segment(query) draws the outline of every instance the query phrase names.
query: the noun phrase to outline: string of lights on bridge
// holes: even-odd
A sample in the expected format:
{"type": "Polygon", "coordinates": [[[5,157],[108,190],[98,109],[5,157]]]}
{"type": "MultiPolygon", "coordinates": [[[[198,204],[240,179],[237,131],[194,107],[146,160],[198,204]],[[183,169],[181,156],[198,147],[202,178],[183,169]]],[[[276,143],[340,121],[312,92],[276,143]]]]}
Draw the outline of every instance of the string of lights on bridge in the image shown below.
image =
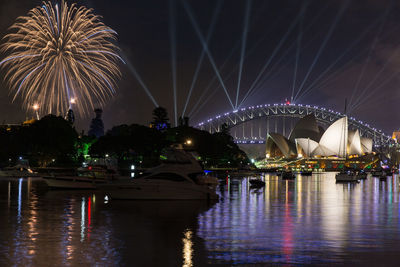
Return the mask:
{"type": "MultiPolygon", "coordinates": [[[[341,117],[346,116],[343,113],[322,107],[319,107],[315,105],[310,105],[296,104],[288,102],[284,103],[279,103],[259,105],[246,107],[221,114],[218,115],[213,118],[209,118],[208,120],[201,122],[196,125],[197,128],[202,128],[207,124],[211,123],[215,120],[218,120],[225,116],[234,115],[240,111],[253,110],[259,108],[282,107],[291,107],[310,108],[322,111],[326,111],[341,117]]],[[[363,126],[367,127],[383,136],[388,140],[391,139],[391,136],[385,134],[380,130],[370,126],[371,125],[360,120],[358,120],[353,117],[349,117],[349,121],[358,123],[363,126]]],[[[261,140],[257,137],[252,137],[252,139],[246,140],[237,140],[234,142],[239,143],[248,144],[261,144],[265,143],[265,140],[261,140]]]]}

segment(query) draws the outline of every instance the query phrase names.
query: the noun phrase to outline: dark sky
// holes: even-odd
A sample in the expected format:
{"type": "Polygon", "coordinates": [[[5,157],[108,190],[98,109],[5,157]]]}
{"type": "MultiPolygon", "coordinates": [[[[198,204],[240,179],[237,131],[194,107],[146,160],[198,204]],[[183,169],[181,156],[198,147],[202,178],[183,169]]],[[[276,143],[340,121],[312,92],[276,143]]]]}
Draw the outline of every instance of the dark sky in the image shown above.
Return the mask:
{"type": "MultiPolygon", "coordinates": [[[[298,67],[294,89],[295,95],[306,77],[302,91],[314,83],[316,86],[295,102],[322,106],[343,112],[346,97],[353,108],[351,115],[389,133],[400,126],[399,100],[400,42],[400,5],[398,1],[382,0],[312,0],[308,1],[282,0],[267,1],[253,0],[251,6],[239,101],[242,99],[274,51],[277,51],[243,106],[280,102],[292,95],[296,62],[298,67]],[[287,38],[281,43],[286,33],[287,38]],[[356,108],[356,101],[361,101],[356,108]],[[288,31],[293,23],[292,31],[288,31]]],[[[119,44],[123,53],[132,63],[153,95],[158,104],[167,108],[173,123],[173,95],[169,24],[169,1],[143,0],[124,1],[120,0],[75,1],[93,9],[95,13],[103,16],[103,22],[119,33],[119,44]]],[[[247,1],[225,0],[222,4],[209,44],[209,50],[220,72],[231,98],[235,103],[245,13],[247,1]]],[[[128,67],[121,64],[122,74],[117,93],[104,109],[104,120],[106,128],[123,123],[133,123],[148,124],[151,120],[151,112],[154,106],[128,67]]],[[[176,13],[176,59],[178,114],[182,112],[202,47],[181,1],[175,1],[176,13]]],[[[233,110],[217,79],[201,99],[201,95],[215,77],[215,73],[207,57],[205,57],[186,114],[191,111],[200,98],[200,104],[192,113],[191,123],[197,123],[217,114],[233,110]]],[[[27,13],[29,9],[39,5],[41,1],[15,0],[0,0],[0,35],[4,36],[8,27],[14,23],[16,17],[27,13]]],[[[22,110],[18,99],[14,104],[3,79],[4,75],[0,72],[0,121],[8,123],[17,123],[34,114],[22,110]]],[[[203,34],[207,35],[211,20],[217,4],[215,0],[188,1],[203,34]]],[[[78,118],[78,128],[87,130],[90,118],[78,118]]]]}

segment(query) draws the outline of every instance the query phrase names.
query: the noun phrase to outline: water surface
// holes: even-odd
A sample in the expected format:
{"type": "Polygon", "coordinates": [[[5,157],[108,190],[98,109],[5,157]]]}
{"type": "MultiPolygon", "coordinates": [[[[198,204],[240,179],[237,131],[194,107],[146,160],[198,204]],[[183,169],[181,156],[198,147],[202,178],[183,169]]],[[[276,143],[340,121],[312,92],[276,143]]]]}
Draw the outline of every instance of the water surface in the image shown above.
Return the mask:
{"type": "Polygon", "coordinates": [[[283,181],[273,174],[260,176],[266,181],[266,188],[253,189],[249,186],[248,178],[238,177],[223,178],[218,189],[222,199],[217,203],[208,203],[204,201],[119,201],[107,200],[101,191],[71,191],[48,190],[41,178],[17,179],[0,178],[0,266],[74,266],[83,265],[114,266],[189,266],[247,264],[283,264],[287,265],[328,264],[383,264],[396,266],[400,253],[400,208],[399,181],[397,175],[384,181],[371,177],[358,184],[336,184],[333,174],[326,173],[305,177],[297,176],[295,181],[283,181]]]}

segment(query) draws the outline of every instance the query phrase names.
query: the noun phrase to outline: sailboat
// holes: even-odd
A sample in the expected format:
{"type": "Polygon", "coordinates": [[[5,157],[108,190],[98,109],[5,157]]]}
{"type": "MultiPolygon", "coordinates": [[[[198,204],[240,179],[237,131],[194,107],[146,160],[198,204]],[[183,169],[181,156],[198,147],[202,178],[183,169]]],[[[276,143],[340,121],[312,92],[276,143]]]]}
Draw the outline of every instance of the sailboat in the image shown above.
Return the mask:
{"type": "MultiPolygon", "coordinates": [[[[344,123],[342,125],[342,130],[341,137],[345,138],[341,138],[338,156],[346,159],[347,157],[347,148],[346,150],[348,135],[347,137],[348,131],[348,119],[346,115],[343,119],[344,119],[344,123]]],[[[345,170],[345,168],[343,168],[343,170],[337,174],[336,175],[336,182],[359,182],[359,178],[354,171],[349,170],[345,170]]]]}

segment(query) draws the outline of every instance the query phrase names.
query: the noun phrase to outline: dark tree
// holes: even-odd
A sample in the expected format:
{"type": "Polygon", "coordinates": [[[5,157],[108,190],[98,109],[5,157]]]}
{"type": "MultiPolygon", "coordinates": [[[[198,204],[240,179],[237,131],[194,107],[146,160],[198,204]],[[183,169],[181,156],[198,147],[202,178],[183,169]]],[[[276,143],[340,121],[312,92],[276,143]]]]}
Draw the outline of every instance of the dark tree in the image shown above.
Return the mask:
{"type": "Polygon", "coordinates": [[[221,133],[222,133],[229,136],[230,134],[228,125],[225,123],[224,122],[221,126],[221,133]]]}
{"type": "Polygon", "coordinates": [[[168,116],[168,114],[165,108],[162,107],[158,107],[154,109],[152,113],[153,117],[153,121],[151,123],[152,127],[158,130],[160,130],[162,131],[167,129],[170,128],[170,124],[168,116]]]}
{"type": "Polygon", "coordinates": [[[102,115],[102,109],[95,109],[94,112],[96,113],[96,117],[91,121],[90,128],[88,134],[90,136],[94,136],[98,138],[104,135],[104,125],[101,117],[102,115]]]}
{"type": "Polygon", "coordinates": [[[181,126],[188,127],[189,125],[189,117],[185,117],[187,116],[183,117],[179,117],[179,126],[181,126]]]}
{"type": "Polygon", "coordinates": [[[164,134],[154,128],[150,128],[142,125],[133,124],[131,125],[120,125],[114,127],[90,147],[90,154],[93,156],[98,156],[103,157],[107,154],[118,159],[119,163],[140,161],[143,160],[145,165],[150,165],[158,163],[160,152],[166,145],[164,134]]]}
{"type": "Polygon", "coordinates": [[[231,167],[241,167],[250,163],[245,153],[235,144],[233,139],[229,134],[229,128],[223,126],[221,132],[211,134],[206,131],[201,130],[190,127],[183,127],[170,128],[167,132],[166,139],[172,142],[184,144],[189,139],[192,141],[190,145],[186,145],[185,149],[196,151],[200,157],[202,162],[207,166],[224,167],[226,166],[231,167]]]}
{"type": "Polygon", "coordinates": [[[41,166],[46,166],[54,161],[56,165],[63,164],[70,164],[73,162],[76,155],[76,144],[78,136],[74,128],[70,125],[70,123],[61,117],[59,117],[52,115],[47,115],[38,121],[27,127],[21,128],[19,139],[26,142],[25,147],[25,155],[27,155],[41,166]]]}

